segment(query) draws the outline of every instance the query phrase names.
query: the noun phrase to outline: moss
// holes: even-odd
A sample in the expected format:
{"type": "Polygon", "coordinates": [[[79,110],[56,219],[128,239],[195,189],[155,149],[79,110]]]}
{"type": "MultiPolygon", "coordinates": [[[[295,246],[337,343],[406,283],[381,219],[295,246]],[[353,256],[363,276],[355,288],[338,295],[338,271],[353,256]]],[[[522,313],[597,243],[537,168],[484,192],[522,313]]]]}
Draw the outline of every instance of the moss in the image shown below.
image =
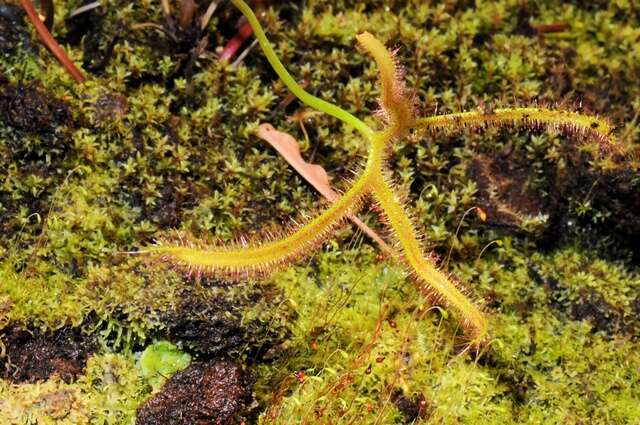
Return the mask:
{"type": "MultiPolygon", "coordinates": [[[[475,363],[460,355],[455,337],[455,320],[430,307],[414,288],[408,287],[398,270],[385,263],[364,269],[361,264],[372,262],[362,251],[336,251],[324,253],[316,269],[305,268],[289,272],[274,278],[288,287],[287,293],[301,318],[292,338],[293,352],[287,368],[278,372],[280,387],[273,391],[273,382],[259,383],[271,391],[271,407],[263,417],[264,422],[285,423],[292,418],[301,419],[313,415],[319,423],[381,420],[385,424],[403,419],[389,400],[397,390],[408,397],[424,394],[429,418],[436,423],[528,423],[576,421],[586,417],[596,417],[605,422],[614,416],[616,422],[629,422],[638,418],[638,411],[631,401],[637,392],[637,369],[640,359],[634,351],[637,344],[632,336],[617,329],[614,333],[599,332],[599,324],[577,318],[558,310],[556,296],[543,284],[537,287],[529,276],[530,262],[519,250],[508,254],[512,264],[507,272],[500,265],[503,261],[459,265],[458,276],[468,277],[464,270],[472,270],[485,293],[494,292],[493,317],[494,339],[475,363]]],[[[628,294],[632,300],[639,277],[633,274],[617,281],[622,269],[599,260],[596,267],[576,277],[572,290],[580,291],[580,282],[590,275],[591,281],[600,280],[599,287],[628,294]]],[[[532,262],[549,265],[564,276],[575,276],[565,268],[578,259],[588,262],[588,258],[572,249],[548,256],[533,256],[532,262]]],[[[623,298],[616,298],[618,303],[626,304],[623,298]]]]}
{"type": "MultiPolygon", "coordinates": [[[[302,5],[274,4],[263,17],[280,56],[309,90],[364,117],[376,108],[375,69],[353,48],[353,34],[367,29],[394,46],[425,113],[539,103],[585,109],[610,118],[618,126],[622,154],[593,159],[598,147],[588,143],[574,147],[561,135],[495,130],[407,140],[395,148],[391,164],[428,241],[449,262],[452,273],[468,283],[475,298],[484,300],[491,316],[493,340],[480,355],[462,353],[455,319],[429,304],[392,263],[383,260],[363,237],[348,227],[308,261],[274,276],[268,286],[195,281],[159,264],[146,264],[129,253],[176,228],[229,241],[238,233],[251,237],[287,224],[293,215],[311,215],[323,206],[314,193],[276,154],[251,134],[259,122],[267,121],[303,140],[299,123],[287,120],[301,105],[282,103],[288,94],[254,49],[238,67],[216,63],[215,52],[234,32],[238,13],[221,5],[207,29],[209,44],[189,75],[184,72],[185,47],[150,29],[131,29],[135,23],[164,21],[157,3],[112,0],[75,23],[64,20],[78,2],[58,1],[54,34],[92,77],[84,86],[75,85],[39,43],[30,27],[0,8],[0,95],[40,100],[41,112],[63,103],[68,115],[47,122],[51,130],[45,134],[0,116],[0,327],[50,331],[71,325],[93,334],[102,345],[73,383],[53,379],[16,386],[0,380],[0,411],[15,423],[131,423],[150,390],[137,367],[132,352],[144,349],[154,337],[166,339],[170,322],[183,312],[184,323],[200,323],[197,313],[215,311],[243,332],[231,356],[252,368],[258,379],[253,388],[261,414],[254,422],[395,423],[408,420],[396,400],[425,400],[415,422],[452,423],[559,423],[635,423],[640,417],[636,402],[640,392],[638,345],[638,260],[627,240],[637,240],[637,200],[639,65],[637,15],[624,1],[581,4],[452,1],[437,5],[409,2],[313,0],[302,5]],[[491,158],[501,181],[513,184],[499,199],[517,213],[507,226],[464,211],[481,204],[487,187],[472,175],[470,164],[477,158],[491,158]],[[570,28],[558,33],[538,33],[535,25],[563,22],[570,28]],[[549,218],[531,223],[537,215],[537,205],[549,218]],[[201,308],[185,309],[194,296],[201,308]]],[[[343,190],[366,149],[354,131],[323,115],[305,123],[310,142],[302,147],[305,156],[329,169],[333,183],[343,190]]],[[[192,355],[218,356],[205,351],[186,347],[192,355]]],[[[364,216],[375,227],[376,213],[364,216]]]]}
{"type": "Polygon", "coordinates": [[[72,384],[67,384],[55,378],[41,383],[12,386],[6,381],[0,382],[0,395],[2,395],[3,419],[13,423],[74,424],[104,423],[111,424],[132,423],[136,407],[147,393],[140,384],[140,379],[131,356],[110,353],[90,358],[87,365],[86,374],[72,384]]]}
{"type": "Polygon", "coordinates": [[[187,367],[191,361],[191,357],[189,354],[182,352],[174,345],[167,341],[159,341],[147,347],[142,353],[139,360],[139,364],[142,375],[154,389],[158,389],[166,379],[170,378],[173,374],[187,367]]]}

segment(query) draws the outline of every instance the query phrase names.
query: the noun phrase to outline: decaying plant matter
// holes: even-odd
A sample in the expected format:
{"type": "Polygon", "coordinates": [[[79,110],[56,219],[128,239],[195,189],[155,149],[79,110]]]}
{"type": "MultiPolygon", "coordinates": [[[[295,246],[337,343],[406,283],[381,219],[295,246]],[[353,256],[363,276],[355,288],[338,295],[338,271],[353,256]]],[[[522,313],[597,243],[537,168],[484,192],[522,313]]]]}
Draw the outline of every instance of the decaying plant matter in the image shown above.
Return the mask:
{"type": "Polygon", "coordinates": [[[287,71],[276,55],[255,15],[243,0],[231,0],[247,18],[253,28],[259,43],[273,69],[292,93],[308,106],[328,114],[357,129],[368,144],[368,157],[365,165],[349,189],[322,213],[285,235],[270,235],[259,241],[251,242],[242,240],[233,246],[221,246],[197,241],[185,234],[176,233],[155,246],[144,249],[144,253],[155,255],[195,273],[204,273],[231,279],[238,279],[265,275],[310,253],[352,214],[359,209],[364,198],[372,198],[379,208],[396,242],[397,260],[405,264],[411,278],[427,283],[430,288],[429,296],[437,303],[442,303],[458,312],[473,344],[485,341],[488,330],[488,320],[481,310],[468,298],[455,280],[438,267],[432,254],[425,255],[422,238],[403,206],[403,197],[395,189],[386,164],[391,146],[399,140],[407,137],[413,132],[447,132],[470,128],[502,127],[549,128],[573,137],[583,137],[597,141],[603,151],[615,143],[611,126],[603,119],[568,111],[531,107],[488,110],[441,115],[419,118],[416,114],[414,98],[404,84],[402,72],[396,64],[393,55],[372,35],[366,32],[356,36],[361,48],[373,57],[379,69],[380,97],[379,117],[382,125],[382,130],[375,130],[356,117],[336,105],[329,103],[306,92],[287,71]]]}

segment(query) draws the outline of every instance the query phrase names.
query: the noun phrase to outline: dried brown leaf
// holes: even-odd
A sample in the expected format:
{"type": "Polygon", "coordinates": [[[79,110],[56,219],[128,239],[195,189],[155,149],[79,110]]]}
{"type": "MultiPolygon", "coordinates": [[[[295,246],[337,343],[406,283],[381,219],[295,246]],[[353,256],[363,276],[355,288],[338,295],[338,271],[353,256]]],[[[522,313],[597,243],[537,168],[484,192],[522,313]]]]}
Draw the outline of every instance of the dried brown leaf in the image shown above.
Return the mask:
{"type": "MultiPolygon", "coordinates": [[[[292,167],[310,184],[327,199],[332,202],[339,198],[339,194],[332,189],[327,172],[320,165],[308,163],[302,158],[298,142],[290,134],[276,130],[271,124],[264,123],[259,126],[258,136],[262,139],[266,141],[279,152],[292,167]]],[[[361,229],[366,234],[380,245],[382,249],[392,256],[397,256],[393,249],[373,230],[353,214],[349,214],[349,219],[361,229]]]]}

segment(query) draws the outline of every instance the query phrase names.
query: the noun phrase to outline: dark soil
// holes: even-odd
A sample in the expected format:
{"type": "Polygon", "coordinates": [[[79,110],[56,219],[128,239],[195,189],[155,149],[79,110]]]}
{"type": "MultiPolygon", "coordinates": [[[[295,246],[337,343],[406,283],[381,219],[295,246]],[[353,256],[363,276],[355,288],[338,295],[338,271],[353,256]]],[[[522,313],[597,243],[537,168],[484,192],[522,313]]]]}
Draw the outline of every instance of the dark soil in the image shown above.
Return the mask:
{"type": "Polygon", "coordinates": [[[18,328],[11,328],[0,336],[6,351],[4,356],[0,358],[0,376],[16,383],[28,382],[32,383],[48,379],[55,375],[68,383],[74,380],[78,375],[82,374],[88,357],[96,351],[97,345],[93,337],[82,334],[79,328],[65,327],[52,333],[29,332],[18,328]]]}
{"type": "Polygon", "coordinates": [[[279,329],[277,322],[270,323],[254,320],[243,323],[241,311],[249,305],[258,301],[254,298],[264,296],[260,291],[254,294],[247,293],[247,298],[241,299],[218,297],[206,299],[189,292],[182,297],[179,306],[165,314],[164,322],[167,334],[163,336],[175,343],[180,344],[198,357],[207,359],[222,357],[234,359],[243,354],[257,360],[270,360],[274,357],[273,352],[280,345],[287,334],[285,328],[279,329]]]}
{"type": "Polygon", "coordinates": [[[416,394],[412,397],[405,396],[402,390],[397,390],[392,394],[391,399],[393,403],[404,416],[404,423],[409,424],[421,419],[426,419],[429,415],[429,404],[422,393],[416,394]]]}
{"type": "Polygon", "coordinates": [[[574,168],[568,178],[570,182],[561,195],[566,198],[580,199],[589,202],[591,208],[585,215],[576,217],[574,220],[577,224],[587,228],[594,237],[589,240],[591,247],[604,255],[621,256],[612,247],[616,250],[626,249],[630,252],[636,264],[640,263],[640,221],[638,217],[640,213],[640,177],[637,170],[623,169],[606,173],[599,173],[583,168],[574,168]],[[602,244],[602,238],[607,238],[607,247],[602,244]]]}
{"type": "Polygon", "coordinates": [[[546,213],[548,207],[538,194],[527,188],[527,184],[531,176],[531,171],[525,167],[520,166],[508,158],[501,157],[491,158],[485,155],[478,155],[471,163],[469,170],[470,176],[478,184],[478,204],[487,213],[487,223],[492,226],[517,228],[526,216],[535,216],[546,213]]]}
{"type": "Polygon", "coordinates": [[[0,135],[0,182],[5,183],[0,191],[0,230],[11,236],[21,228],[26,232],[30,230],[13,219],[21,208],[27,208],[30,214],[37,213],[42,217],[50,207],[49,198],[74,164],[68,160],[72,155],[71,129],[76,126],[68,104],[45,90],[36,82],[13,85],[2,79],[0,74],[0,127],[3,131],[0,135]],[[36,175],[40,182],[37,192],[12,181],[24,182],[36,175]],[[7,178],[11,165],[15,165],[13,180],[7,178]]]}
{"type": "Polygon", "coordinates": [[[55,98],[33,85],[25,85],[21,84],[5,86],[0,98],[0,111],[3,123],[15,129],[32,133],[45,134],[55,130],[61,125],[70,124],[70,115],[68,105],[64,102],[55,98]]]}
{"type": "Polygon", "coordinates": [[[34,82],[30,84],[6,85],[0,86],[0,122],[16,132],[13,136],[8,138],[8,144],[14,158],[29,159],[36,159],[31,157],[23,158],[28,155],[44,156],[44,154],[51,155],[65,150],[67,145],[64,130],[74,124],[67,103],[55,97],[38,87],[34,82]],[[27,143],[22,136],[26,134],[40,136],[36,138],[30,138],[27,143]]]}
{"type": "Polygon", "coordinates": [[[549,218],[541,229],[536,229],[536,234],[527,236],[537,238],[541,248],[550,248],[577,240],[589,249],[595,250],[603,258],[629,258],[637,264],[640,260],[640,220],[636,220],[640,212],[640,178],[636,170],[624,169],[624,162],[619,163],[620,168],[609,172],[600,172],[591,168],[588,161],[578,158],[569,158],[570,164],[564,173],[549,170],[541,187],[532,189],[530,167],[520,160],[497,153],[493,157],[482,154],[476,156],[469,166],[469,174],[478,186],[478,206],[487,213],[487,225],[520,235],[525,230],[520,227],[526,217],[534,217],[540,214],[547,214],[549,218]],[[584,211],[582,205],[589,205],[584,211]]]}
{"type": "Polygon", "coordinates": [[[209,302],[189,296],[182,300],[178,308],[167,315],[166,323],[167,335],[172,342],[179,342],[189,349],[197,353],[215,357],[224,354],[234,353],[242,349],[246,339],[246,331],[240,323],[240,317],[232,313],[233,309],[228,300],[222,299],[214,299],[209,302]]]}
{"type": "Polygon", "coordinates": [[[16,5],[0,4],[0,52],[10,54],[14,53],[19,45],[29,46],[30,40],[30,35],[25,25],[24,19],[26,15],[20,7],[16,5]]]}
{"type": "MultiPolygon", "coordinates": [[[[588,321],[591,325],[594,332],[603,332],[611,335],[618,334],[637,336],[640,331],[640,320],[635,311],[629,315],[620,307],[608,303],[600,293],[587,289],[580,290],[579,295],[571,301],[567,301],[567,288],[563,287],[562,283],[551,277],[543,276],[535,265],[530,265],[529,270],[529,275],[534,282],[545,287],[548,294],[549,306],[556,312],[577,321],[588,321]]],[[[635,310],[640,305],[640,295],[631,307],[635,310]]]]}
{"type": "Polygon", "coordinates": [[[148,401],[137,410],[137,425],[179,425],[208,424],[223,425],[239,423],[241,415],[253,401],[252,390],[253,381],[238,364],[226,361],[216,361],[208,363],[194,363],[184,370],[176,374],[166,382],[160,393],[148,401]]]}

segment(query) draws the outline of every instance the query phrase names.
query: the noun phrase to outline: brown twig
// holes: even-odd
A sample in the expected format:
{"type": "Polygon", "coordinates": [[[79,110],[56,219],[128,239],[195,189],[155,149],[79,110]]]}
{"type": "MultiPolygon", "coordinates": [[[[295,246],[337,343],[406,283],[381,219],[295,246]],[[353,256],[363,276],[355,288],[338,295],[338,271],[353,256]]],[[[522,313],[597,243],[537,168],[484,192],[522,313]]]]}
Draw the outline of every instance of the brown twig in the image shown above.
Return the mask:
{"type": "Polygon", "coordinates": [[[570,28],[570,24],[565,22],[556,22],[558,23],[544,24],[530,24],[530,27],[534,30],[539,34],[550,33],[555,33],[562,32],[570,28]]]}
{"type": "Polygon", "coordinates": [[[229,61],[237,52],[240,47],[244,42],[253,32],[252,28],[248,22],[244,22],[239,29],[237,34],[226,44],[222,51],[220,55],[220,61],[229,61]]]}
{"type": "Polygon", "coordinates": [[[203,16],[202,15],[201,26],[201,30],[204,31],[208,25],[213,14],[217,8],[219,3],[215,0],[212,0],[203,16]]]}
{"type": "Polygon", "coordinates": [[[30,0],[20,0],[23,8],[36,29],[43,42],[68,72],[77,82],[81,83],[85,81],[85,77],[79,69],[75,65],[56,41],[44,24],[40,19],[38,14],[30,0]]]}
{"type": "Polygon", "coordinates": [[[194,0],[182,0],[181,2],[179,18],[178,19],[178,26],[184,30],[186,30],[190,28],[193,22],[195,16],[197,12],[197,6],[194,0]]]}

